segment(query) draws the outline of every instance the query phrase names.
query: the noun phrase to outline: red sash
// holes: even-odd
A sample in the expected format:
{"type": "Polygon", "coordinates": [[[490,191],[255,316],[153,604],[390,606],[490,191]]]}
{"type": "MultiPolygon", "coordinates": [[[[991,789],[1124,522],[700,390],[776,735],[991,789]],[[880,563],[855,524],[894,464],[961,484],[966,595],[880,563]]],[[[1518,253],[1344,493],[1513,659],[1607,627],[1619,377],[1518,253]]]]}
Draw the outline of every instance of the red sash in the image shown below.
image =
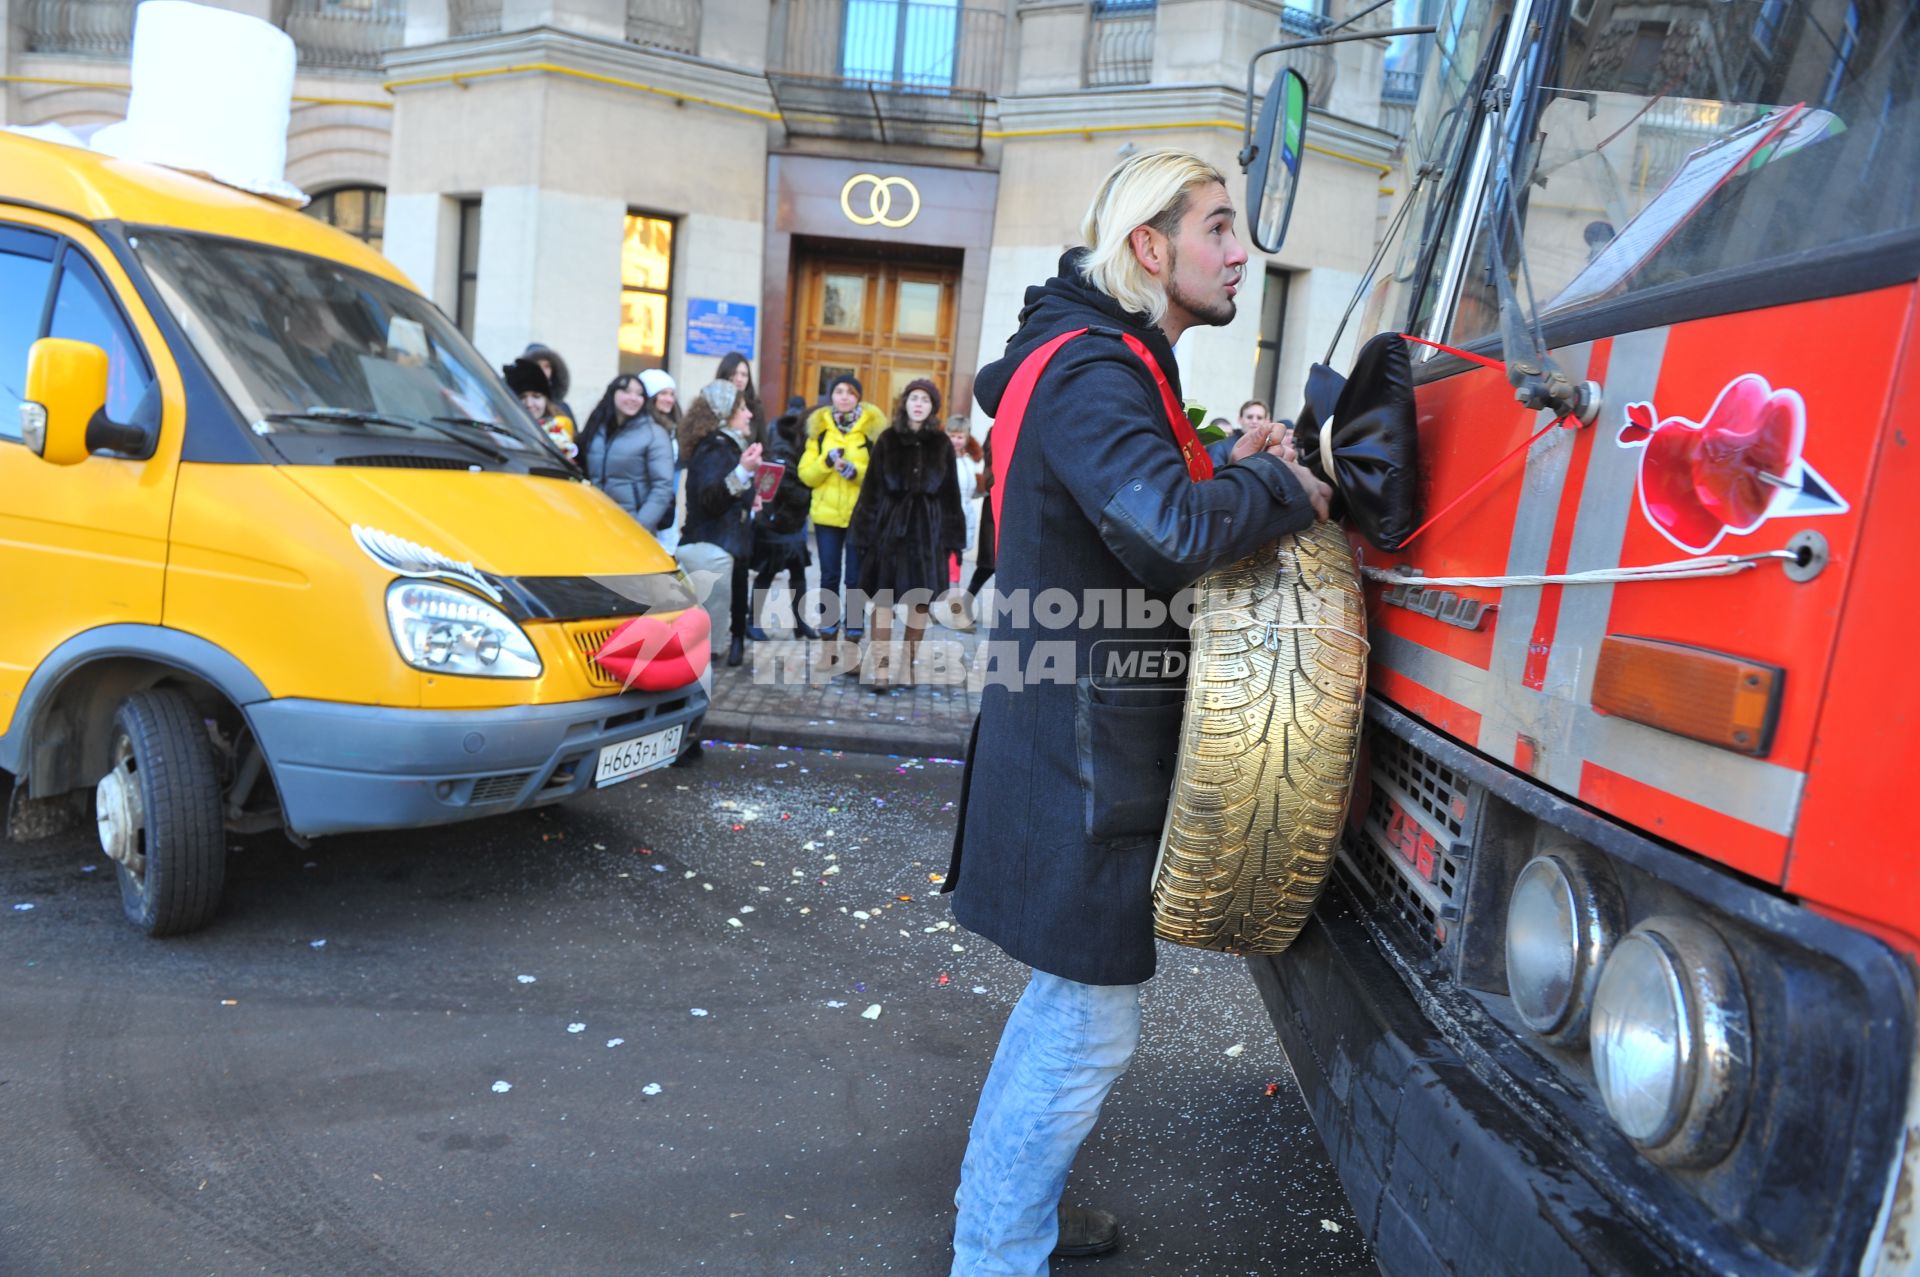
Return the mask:
{"type": "MultiPolygon", "coordinates": [[[[1084,328],[1060,334],[1029,354],[1016,371],[1002,399],[992,432],[994,502],[992,508],[996,545],[998,541],[1007,478],[1027,407],[1038,379],[1061,346],[1089,330],[1084,328]]],[[[1174,436],[1192,481],[1210,480],[1214,474],[1212,460],[1148,346],[1131,334],[1121,333],[1122,339],[1131,351],[1146,364],[1156,384],[1174,436]]]]}

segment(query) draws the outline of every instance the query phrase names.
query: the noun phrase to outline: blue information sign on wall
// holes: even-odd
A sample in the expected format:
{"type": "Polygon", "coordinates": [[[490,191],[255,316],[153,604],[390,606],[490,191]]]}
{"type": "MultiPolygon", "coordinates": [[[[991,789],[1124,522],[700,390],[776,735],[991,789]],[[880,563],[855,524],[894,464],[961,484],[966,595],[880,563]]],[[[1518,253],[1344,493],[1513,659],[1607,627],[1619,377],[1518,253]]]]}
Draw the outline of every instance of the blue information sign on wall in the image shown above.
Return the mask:
{"type": "Polygon", "coordinates": [[[754,350],[756,311],[754,306],[736,302],[689,298],[687,304],[687,332],[686,347],[689,354],[721,356],[733,351],[740,351],[751,356],[754,350]]]}

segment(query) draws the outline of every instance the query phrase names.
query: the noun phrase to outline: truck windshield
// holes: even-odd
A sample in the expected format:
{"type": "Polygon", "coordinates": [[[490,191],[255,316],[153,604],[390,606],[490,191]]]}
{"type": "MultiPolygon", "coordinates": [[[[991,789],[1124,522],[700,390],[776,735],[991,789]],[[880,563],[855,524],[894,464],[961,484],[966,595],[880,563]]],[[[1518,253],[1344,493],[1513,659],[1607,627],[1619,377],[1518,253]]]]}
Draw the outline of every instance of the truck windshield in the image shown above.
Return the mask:
{"type": "MultiPolygon", "coordinates": [[[[1677,0],[1654,7],[1603,0],[1570,0],[1531,25],[1536,37],[1517,68],[1512,120],[1520,236],[1539,312],[1546,318],[1641,291],[1729,272],[1759,274],[1801,253],[1915,230],[1920,216],[1920,5],[1910,0],[1677,0]]],[[[1456,342],[1495,330],[1498,304],[1488,272],[1483,220],[1450,332],[1456,342]]]]}
{"type": "Polygon", "coordinates": [[[505,464],[511,454],[530,464],[552,465],[555,460],[543,433],[468,342],[434,305],[397,284],[322,258],[223,238],[143,229],[134,236],[137,252],[161,295],[214,377],[260,436],[272,441],[278,435],[378,433],[385,448],[406,450],[412,443],[443,452],[449,442],[467,442],[461,459],[505,464]]]}

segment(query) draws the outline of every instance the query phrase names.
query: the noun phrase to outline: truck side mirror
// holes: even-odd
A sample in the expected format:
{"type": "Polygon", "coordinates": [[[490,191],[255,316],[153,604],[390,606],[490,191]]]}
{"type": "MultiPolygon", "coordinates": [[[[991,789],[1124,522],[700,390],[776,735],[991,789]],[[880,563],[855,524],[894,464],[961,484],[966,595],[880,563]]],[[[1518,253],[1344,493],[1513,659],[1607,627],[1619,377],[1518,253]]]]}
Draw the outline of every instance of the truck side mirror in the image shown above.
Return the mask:
{"type": "Polygon", "coordinates": [[[76,465],[88,456],[87,429],[96,414],[103,414],[108,391],[108,356],[100,346],[71,339],[45,338],[34,342],[29,352],[25,397],[20,406],[23,442],[44,460],[60,466],[76,465]]]}
{"type": "Polygon", "coordinates": [[[1249,222],[1254,245],[1266,253],[1277,252],[1284,240],[1296,192],[1307,120],[1308,85],[1297,69],[1283,68],[1275,77],[1265,97],[1248,167],[1249,222]]]}
{"type": "Polygon", "coordinates": [[[29,448],[53,465],[76,465],[92,453],[108,450],[134,457],[150,454],[154,437],[140,425],[114,422],[106,413],[109,367],[108,354],[98,345],[71,339],[47,338],[34,342],[29,352],[25,399],[20,405],[22,438],[29,448]]]}

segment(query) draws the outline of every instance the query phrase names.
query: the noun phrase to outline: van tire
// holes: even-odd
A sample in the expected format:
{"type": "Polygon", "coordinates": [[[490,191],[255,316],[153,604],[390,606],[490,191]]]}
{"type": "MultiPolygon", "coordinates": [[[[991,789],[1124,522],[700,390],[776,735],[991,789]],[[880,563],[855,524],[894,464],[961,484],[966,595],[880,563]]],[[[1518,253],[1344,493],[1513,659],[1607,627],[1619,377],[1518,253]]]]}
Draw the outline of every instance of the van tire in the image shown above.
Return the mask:
{"type": "Polygon", "coordinates": [[[226,851],[220,787],[214,754],[201,714],[183,693],[170,689],[151,689],[131,694],[116,710],[110,749],[111,766],[95,795],[103,849],[112,854],[111,842],[122,838],[139,853],[116,863],[124,912],[131,922],[152,937],[177,934],[203,927],[216,911],[223,886],[226,851]]]}

